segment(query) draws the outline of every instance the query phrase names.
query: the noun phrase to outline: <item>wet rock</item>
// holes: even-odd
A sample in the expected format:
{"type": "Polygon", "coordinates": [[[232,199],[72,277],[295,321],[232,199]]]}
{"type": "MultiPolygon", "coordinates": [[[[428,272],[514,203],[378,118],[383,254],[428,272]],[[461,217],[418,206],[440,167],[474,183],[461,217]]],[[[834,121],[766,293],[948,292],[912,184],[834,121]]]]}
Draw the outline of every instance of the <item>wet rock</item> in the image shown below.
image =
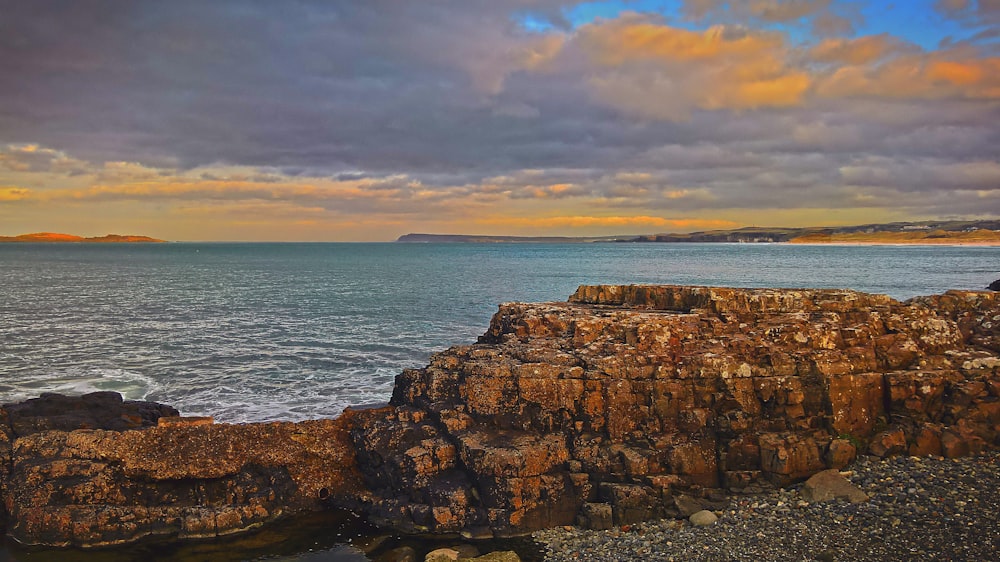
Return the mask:
{"type": "Polygon", "coordinates": [[[459,560],[460,556],[459,552],[457,550],[450,548],[439,548],[428,553],[425,557],[424,562],[453,562],[459,560]]]}
{"type": "Polygon", "coordinates": [[[987,287],[988,290],[995,291],[1000,291],[1000,279],[999,279],[989,284],[991,285],[987,287]]]}
{"type": "Polygon", "coordinates": [[[406,546],[402,546],[391,550],[383,554],[376,558],[375,562],[418,562],[418,557],[416,552],[412,547],[406,546]]]}
{"type": "Polygon", "coordinates": [[[69,431],[80,429],[105,429],[117,431],[155,426],[161,417],[178,416],[177,410],[169,406],[152,402],[134,401],[125,401],[118,392],[95,392],[76,397],[44,392],[40,397],[15,404],[4,405],[12,432],[19,437],[50,430],[69,431]]]}

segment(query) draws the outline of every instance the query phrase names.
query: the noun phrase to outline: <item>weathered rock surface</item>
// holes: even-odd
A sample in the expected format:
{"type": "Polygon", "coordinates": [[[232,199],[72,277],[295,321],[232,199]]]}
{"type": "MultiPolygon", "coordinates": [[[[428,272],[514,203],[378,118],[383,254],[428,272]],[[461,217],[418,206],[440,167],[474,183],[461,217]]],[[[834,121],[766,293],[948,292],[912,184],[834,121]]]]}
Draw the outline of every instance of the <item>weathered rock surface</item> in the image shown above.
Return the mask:
{"type": "Polygon", "coordinates": [[[432,357],[429,366],[398,375],[390,406],[348,411],[336,420],[238,425],[212,424],[146,405],[131,427],[116,426],[121,415],[73,426],[23,415],[15,405],[0,409],[0,467],[8,534],[25,543],[60,545],[114,544],[152,535],[199,537],[240,531],[294,511],[332,505],[364,512],[373,522],[406,532],[459,533],[472,537],[516,535],[544,527],[577,523],[602,528],[711,508],[724,500],[723,490],[741,490],[764,480],[784,485],[851,462],[858,454],[966,455],[1000,447],[1000,294],[989,292],[954,292],[902,302],[852,291],[744,289],[659,286],[581,286],[567,303],[503,304],[478,344],[453,348],[432,357]]]}
{"type": "Polygon", "coordinates": [[[173,408],[146,402],[123,402],[118,394],[100,393],[75,398],[53,395],[0,409],[0,456],[7,535],[23,543],[56,546],[98,546],[130,542],[148,536],[190,538],[222,535],[249,529],[293,511],[319,508],[323,500],[345,494],[355,497],[361,488],[345,426],[351,423],[350,412],[338,419],[302,422],[235,425],[209,425],[202,418],[186,424],[175,422],[157,426],[157,422],[178,414],[173,408]]]}
{"type": "Polygon", "coordinates": [[[352,432],[365,480],[376,499],[364,508],[384,523],[408,530],[443,532],[488,529],[497,536],[574,523],[602,528],[657,517],[687,515],[680,497],[717,501],[717,489],[739,490],[763,479],[783,486],[829,468],[843,468],[859,454],[966,455],[997,447],[1000,419],[1000,301],[994,292],[951,292],[901,303],[888,297],[847,291],[746,289],[657,286],[581,286],[567,303],[503,304],[477,345],[456,347],[434,356],[428,368],[404,371],[397,379],[389,416],[366,422],[352,432]]]}

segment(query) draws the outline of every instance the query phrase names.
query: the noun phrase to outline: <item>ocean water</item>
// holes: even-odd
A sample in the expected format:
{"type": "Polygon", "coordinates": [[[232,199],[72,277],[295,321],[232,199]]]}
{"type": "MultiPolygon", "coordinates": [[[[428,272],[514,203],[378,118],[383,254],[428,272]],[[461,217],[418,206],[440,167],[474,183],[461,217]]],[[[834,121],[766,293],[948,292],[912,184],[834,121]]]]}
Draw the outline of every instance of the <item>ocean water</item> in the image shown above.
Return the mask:
{"type": "Polygon", "coordinates": [[[565,300],[580,283],[660,283],[752,287],[830,287],[882,293],[901,299],[953,289],[981,289],[1000,276],[1000,248],[924,246],[815,246],[736,244],[349,244],[174,243],[155,245],[82,245],[0,244],[0,404],[20,400],[45,392],[82,393],[97,390],[120,391],[126,398],[153,400],[175,405],[184,415],[211,415],[224,422],[291,420],[337,415],[348,405],[387,401],[395,375],[405,368],[425,366],[430,354],[453,345],[471,343],[484,332],[499,302],[565,300]]]}

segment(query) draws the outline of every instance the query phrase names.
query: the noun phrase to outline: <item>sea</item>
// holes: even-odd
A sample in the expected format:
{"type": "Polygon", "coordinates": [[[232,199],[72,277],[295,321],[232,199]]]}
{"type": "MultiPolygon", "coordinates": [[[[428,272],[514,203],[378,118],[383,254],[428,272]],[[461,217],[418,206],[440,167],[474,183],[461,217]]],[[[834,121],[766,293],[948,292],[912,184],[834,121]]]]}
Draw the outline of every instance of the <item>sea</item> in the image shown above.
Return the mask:
{"type": "MultiPolygon", "coordinates": [[[[563,301],[581,284],[654,283],[744,287],[843,288],[887,294],[899,300],[956,289],[980,290],[1000,277],[1000,247],[616,243],[573,244],[229,243],[171,243],[163,244],[0,244],[0,404],[20,401],[47,392],[78,394],[101,390],[121,392],[127,399],[153,400],[175,406],[185,415],[212,415],[219,422],[250,422],[338,416],[346,406],[387,402],[395,376],[404,369],[423,367],[434,352],[477,341],[500,303],[512,301],[563,301]]],[[[184,562],[260,560],[306,562],[364,562],[363,544],[410,545],[421,554],[443,543],[382,535],[347,513],[308,514],[267,526],[257,533],[207,541],[154,543],[97,551],[26,549],[9,542],[0,546],[0,560],[110,562],[133,560],[184,562]]],[[[525,561],[541,559],[536,546],[514,544],[525,561]]]]}
{"type": "Polygon", "coordinates": [[[904,299],[956,289],[982,289],[1000,276],[1000,247],[651,243],[528,244],[276,243],[170,243],[162,244],[0,244],[0,403],[19,401],[47,392],[78,394],[100,390],[121,392],[126,398],[173,404],[184,415],[214,416],[219,422],[250,422],[338,416],[346,406],[387,402],[395,376],[404,369],[425,366],[431,354],[451,346],[474,343],[502,301],[563,301],[581,284],[653,283],[745,287],[848,288],[904,299]]]}

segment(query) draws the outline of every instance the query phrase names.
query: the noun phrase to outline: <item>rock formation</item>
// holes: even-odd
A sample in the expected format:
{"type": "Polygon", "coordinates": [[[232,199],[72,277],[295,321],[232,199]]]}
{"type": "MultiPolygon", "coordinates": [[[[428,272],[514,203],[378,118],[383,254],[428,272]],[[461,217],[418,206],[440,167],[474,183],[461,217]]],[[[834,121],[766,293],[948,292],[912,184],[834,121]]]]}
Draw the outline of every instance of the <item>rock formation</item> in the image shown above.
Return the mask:
{"type": "Polygon", "coordinates": [[[334,420],[317,420],[298,423],[212,424],[210,418],[181,418],[173,408],[149,402],[124,402],[117,393],[97,393],[75,398],[53,395],[0,409],[0,482],[4,500],[7,535],[25,544],[57,546],[104,546],[131,542],[146,537],[200,538],[224,535],[250,529],[291,512],[321,508],[321,501],[345,495],[356,498],[361,489],[353,460],[353,450],[344,427],[352,424],[350,412],[334,420]]]}
{"type": "MultiPolygon", "coordinates": [[[[14,421],[0,424],[0,455],[8,534],[32,544],[113,544],[151,535],[204,536],[239,531],[297,510],[338,505],[364,513],[375,523],[407,532],[459,532],[472,537],[513,535],[552,525],[579,524],[599,528],[663,516],[687,516],[719,500],[728,491],[750,490],[764,482],[786,485],[827,469],[845,467],[859,454],[966,455],[1000,447],[1000,295],[989,292],[954,292],[902,302],[852,291],[749,289],[659,286],[581,286],[567,303],[503,304],[478,343],[437,353],[426,368],[399,374],[389,406],[347,412],[337,419],[294,423],[196,425],[177,420],[144,429],[71,429],[65,425],[25,434],[14,421]]],[[[0,418],[14,420],[17,407],[7,406],[0,418]]]]}

